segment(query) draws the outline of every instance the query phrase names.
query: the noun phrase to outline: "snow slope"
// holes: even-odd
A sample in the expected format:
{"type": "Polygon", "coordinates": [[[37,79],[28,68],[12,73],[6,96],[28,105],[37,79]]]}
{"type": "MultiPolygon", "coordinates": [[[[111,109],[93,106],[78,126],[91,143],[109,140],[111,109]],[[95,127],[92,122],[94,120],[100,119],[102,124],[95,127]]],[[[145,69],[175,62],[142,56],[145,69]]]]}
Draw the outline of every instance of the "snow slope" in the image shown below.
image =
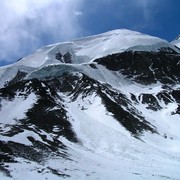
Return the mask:
{"type": "Polygon", "coordinates": [[[18,93],[15,98],[15,99],[11,100],[13,101],[3,100],[1,101],[1,105],[2,107],[0,113],[0,122],[4,124],[12,124],[17,123],[18,118],[19,119],[23,119],[25,116],[26,111],[31,108],[31,106],[35,103],[36,103],[37,98],[36,98],[35,94],[30,94],[27,99],[18,96],[18,93]]]}

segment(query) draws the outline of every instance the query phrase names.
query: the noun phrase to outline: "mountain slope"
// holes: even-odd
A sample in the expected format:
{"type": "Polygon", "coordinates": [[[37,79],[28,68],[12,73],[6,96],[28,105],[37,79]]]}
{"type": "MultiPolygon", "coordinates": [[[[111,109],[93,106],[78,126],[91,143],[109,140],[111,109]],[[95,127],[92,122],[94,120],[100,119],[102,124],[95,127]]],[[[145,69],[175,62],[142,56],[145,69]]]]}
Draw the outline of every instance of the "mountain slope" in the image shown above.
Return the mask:
{"type": "Polygon", "coordinates": [[[0,73],[1,77],[0,102],[0,154],[1,160],[0,164],[1,178],[30,179],[34,176],[39,179],[57,179],[61,178],[78,179],[179,179],[180,153],[180,137],[179,133],[180,123],[180,85],[180,58],[179,49],[161,39],[123,29],[117,30],[94,36],[41,48],[34,54],[24,58],[13,65],[1,68],[0,73]]]}

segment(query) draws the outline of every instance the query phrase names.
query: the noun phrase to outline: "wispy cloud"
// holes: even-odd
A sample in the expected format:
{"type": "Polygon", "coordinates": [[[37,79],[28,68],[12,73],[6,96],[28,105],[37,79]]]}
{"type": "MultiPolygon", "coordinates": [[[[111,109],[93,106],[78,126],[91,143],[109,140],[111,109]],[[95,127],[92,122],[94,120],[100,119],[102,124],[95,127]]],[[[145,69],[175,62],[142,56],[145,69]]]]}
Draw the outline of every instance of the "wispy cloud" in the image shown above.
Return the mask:
{"type": "Polygon", "coordinates": [[[11,61],[13,57],[18,57],[32,51],[45,44],[73,38],[77,36],[81,31],[81,27],[79,26],[78,19],[83,13],[81,12],[82,0],[33,0],[7,0],[5,1],[0,1],[0,5],[1,9],[0,14],[0,60],[11,61]]]}

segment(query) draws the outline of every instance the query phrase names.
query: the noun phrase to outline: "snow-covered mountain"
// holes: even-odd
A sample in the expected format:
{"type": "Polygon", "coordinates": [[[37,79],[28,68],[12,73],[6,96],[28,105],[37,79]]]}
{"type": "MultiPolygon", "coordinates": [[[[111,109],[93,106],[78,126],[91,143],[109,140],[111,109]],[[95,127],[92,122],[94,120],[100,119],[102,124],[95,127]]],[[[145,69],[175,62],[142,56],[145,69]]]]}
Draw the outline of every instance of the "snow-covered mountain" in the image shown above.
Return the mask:
{"type": "Polygon", "coordinates": [[[40,179],[119,179],[180,179],[180,136],[179,131],[180,125],[180,51],[177,46],[159,38],[124,29],[120,29],[97,35],[67,42],[50,45],[39,49],[33,54],[23,58],[12,65],[0,67],[0,161],[0,179],[29,179],[33,178],[40,179]]]}

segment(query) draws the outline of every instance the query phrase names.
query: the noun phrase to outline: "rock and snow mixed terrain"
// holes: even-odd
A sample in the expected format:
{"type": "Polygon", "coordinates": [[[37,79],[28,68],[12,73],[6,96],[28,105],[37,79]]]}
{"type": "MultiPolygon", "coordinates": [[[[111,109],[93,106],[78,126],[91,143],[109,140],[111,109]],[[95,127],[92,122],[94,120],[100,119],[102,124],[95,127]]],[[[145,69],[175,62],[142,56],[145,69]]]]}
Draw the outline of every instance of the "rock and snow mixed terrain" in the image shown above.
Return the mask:
{"type": "Polygon", "coordinates": [[[169,43],[165,40],[125,29],[111,31],[98,35],[43,47],[33,54],[23,58],[14,64],[0,68],[0,167],[0,179],[62,179],[134,179],[180,179],[180,137],[179,133],[180,125],[180,51],[174,42],[169,43]]]}

